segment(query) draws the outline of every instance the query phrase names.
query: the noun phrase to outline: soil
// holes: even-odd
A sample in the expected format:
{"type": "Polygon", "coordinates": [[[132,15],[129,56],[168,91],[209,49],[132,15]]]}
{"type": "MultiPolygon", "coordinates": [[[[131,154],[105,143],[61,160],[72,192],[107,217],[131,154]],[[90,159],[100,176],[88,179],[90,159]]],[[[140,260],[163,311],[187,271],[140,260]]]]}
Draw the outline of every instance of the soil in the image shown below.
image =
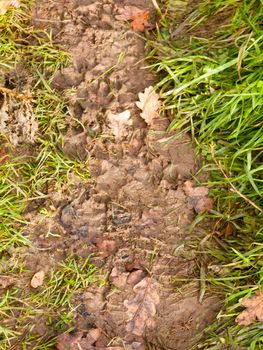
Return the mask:
{"type": "MultiPolygon", "coordinates": [[[[108,283],[105,287],[90,286],[83,294],[74,296],[74,304],[79,306],[75,312],[75,333],[88,331],[92,328],[100,328],[108,339],[114,339],[110,346],[125,345],[127,349],[190,349],[201,335],[203,330],[213,321],[219,308],[219,300],[208,293],[200,304],[199,300],[200,286],[195,280],[198,275],[196,252],[189,248],[191,241],[200,233],[196,232],[194,238],[189,232],[188,228],[196,214],[183,189],[185,181],[192,178],[200,163],[194,156],[194,147],[188,135],[171,139],[166,130],[170,120],[160,117],[150,129],[140,116],[140,111],[136,106],[139,92],[154,84],[156,78],[147,67],[145,59],[144,38],[130,28],[129,24],[119,21],[116,17],[120,9],[127,5],[133,5],[141,9],[152,9],[150,1],[136,0],[62,0],[37,1],[33,10],[33,25],[38,28],[52,29],[54,40],[64,46],[72,55],[72,64],[57,73],[53,81],[53,87],[68,97],[72,118],[65,140],[64,152],[71,156],[90,161],[91,180],[86,183],[76,181],[74,190],[62,195],[51,188],[45,206],[54,208],[54,215],[43,220],[32,210],[25,215],[32,223],[27,233],[33,242],[26,261],[28,268],[37,271],[43,269],[48,272],[56,263],[70,254],[86,257],[92,255],[91,261],[107,275],[108,283]],[[127,110],[131,112],[132,122],[125,136],[119,141],[113,137],[108,117],[109,112],[117,114],[127,110]],[[188,278],[189,282],[175,282],[176,278],[188,278]],[[51,230],[54,235],[46,236],[46,230],[51,230]]],[[[35,331],[44,334],[49,331],[39,321],[35,331]]]]}

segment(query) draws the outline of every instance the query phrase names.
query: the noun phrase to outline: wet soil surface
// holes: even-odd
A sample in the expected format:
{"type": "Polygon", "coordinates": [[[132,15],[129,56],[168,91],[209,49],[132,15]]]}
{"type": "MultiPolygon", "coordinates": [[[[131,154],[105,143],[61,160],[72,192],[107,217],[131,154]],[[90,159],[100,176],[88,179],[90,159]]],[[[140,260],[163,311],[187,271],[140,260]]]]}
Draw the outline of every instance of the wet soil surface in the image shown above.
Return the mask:
{"type": "Polygon", "coordinates": [[[199,304],[199,283],[190,280],[198,277],[195,252],[189,248],[189,243],[196,238],[189,234],[188,228],[195,216],[195,212],[183,188],[185,183],[198,168],[190,138],[186,135],[172,140],[165,131],[170,121],[159,117],[150,129],[140,116],[140,111],[136,106],[138,93],[154,83],[156,78],[146,67],[144,45],[145,41],[126,24],[115,18],[125,5],[133,5],[141,9],[152,9],[148,1],[86,0],[36,1],[33,20],[34,27],[53,29],[55,41],[64,45],[72,55],[72,64],[54,76],[53,86],[68,97],[72,118],[72,125],[65,136],[64,151],[72,157],[79,157],[84,160],[90,159],[91,182],[76,184],[74,192],[65,197],[51,191],[45,204],[55,209],[54,217],[40,220],[34,211],[27,214],[27,219],[31,220],[30,236],[33,242],[27,265],[36,271],[40,269],[48,270],[69,253],[85,257],[92,255],[91,261],[107,275],[108,283],[105,287],[90,286],[83,294],[75,296],[75,304],[80,306],[75,311],[75,335],[80,331],[87,332],[92,328],[100,328],[113,342],[111,346],[116,345],[131,349],[188,349],[195,344],[198,335],[212,322],[218,309],[218,300],[208,295],[199,304]],[[122,138],[114,138],[109,119],[110,113],[117,114],[128,110],[131,114],[132,120],[122,138]],[[175,278],[189,278],[189,283],[175,282],[175,278]],[[47,228],[56,234],[46,237],[47,228]]]}

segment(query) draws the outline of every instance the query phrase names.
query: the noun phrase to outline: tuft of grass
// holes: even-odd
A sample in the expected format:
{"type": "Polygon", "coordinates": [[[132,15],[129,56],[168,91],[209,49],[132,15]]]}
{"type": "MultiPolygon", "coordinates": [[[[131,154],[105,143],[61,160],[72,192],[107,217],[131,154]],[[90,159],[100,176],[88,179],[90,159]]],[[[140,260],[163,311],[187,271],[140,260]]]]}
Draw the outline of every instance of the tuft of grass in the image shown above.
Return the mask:
{"type": "Polygon", "coordinates": [[[44,285],[35,291],[30,288],[31,271],[26,271],[23,263],[27,248],[33,243],[22,233],[27,223],[23,215],[25,209],[29,202],[39,198],[44,199],[48,196],[48,189],[61,190],[72,186],[72,174],[85,181],[89,179],[88,163],[68,156],[63,153],[63,135],[67,129],[70,112],[64,99],[51,86],[52,79],[57,70],[69,64],[70,56],[53,43],[51,32],[38,30],[31,25],[30,10],[31,1],[23,0],[19,9],[11,9],[0,18],[0,91],[6,93],[14,91],[12,97],[15,100],[17,94],[25,94],[31,96],[30,103],[39,126],[39,131],[34,145],[21,144],[15,148],[7,139],[6,135],[1,135],[0,164],[0,212],[1,216],[0,231],[0,277],[13,278],[25,281],[23,288],[12,284],[0,292],[0,349],[54,349],[57,334],[74,327],[74,313],[78,305],[73,305],[72,301],[77,293],[82,293],[90,283],[103,283],[97,268],[90,264],[88,259],[68,257],[46,276],[44,285]],[[49,333],[40,335],[35,329],[38,318],[49,333]]]}
{"type": "MultiPolygon", "coordinates": [[[[149,59],[152,67],[162,78],[156,85],[164,102],[163,113],[168,114],[173,119],[168,130],[176,130],[178,136],[182,133],[189,132],[196,143],[199,152],[206,161],[202,170],[210,174],[207,183],[215,200],[215,207],[208,217],[214,219],[214,229],[202,240],[199,255],[206,260],[205,282],[225,295],[224,305],[218,316],[217,322],[208,329],[206,335],[207,340],[198,345],[203,349],[221,349],[241,347],[252,349],[262,349],[262,326],[259,322],[247,327],[241,327],[234,323],[235,318],[241,311],[239,300],[244,297],[248,297],[262,290],[262,264],[261,260],[263,239],[263,163],[263,30],[262,26],[263,10],[262,2],[257,0],[202,0],[189,14],[186,6],[185,22],[180,26],[166,10],[172,4],[165,0],[163,6],[166,21],[162,21],[155,38],[147,41],[150,48],[149,59]],[[223,27],[217,19],[222,19],[223,15],[227,19],[223,27]]],[[[206,217],[202,214],[195,219],[196,224],[206,217]]]]}
{"type": "Polygon", "coordinates": [[[57,269],[50,271],[42,286],[35,290],[30,290],[28,275],[30,273],[24,270],[22,275],[16,274],[16,278],[25,278],[25,273],[27,273],[27,282],[23,288],[10,287],[1,299],[0,308],[0,318],[1,322],[0,335],[0,345],[1,349],[10,348],[15,349],[19,342],[21,349],[50,349],[54,348],[56,334],[74,328],[74,323],[75,311],[80,306],[73,302],[73,298],[78,295],[84,292],[91,283],[103,284],[104,280],[99,274],[99,269],[89,262],[89,258],[68,257],[66,260],[60,263],[57,269]],[[42,327],[45,331],[45,334],[40,335],[36,329],[38,323],[42,323],[42,327]]]}

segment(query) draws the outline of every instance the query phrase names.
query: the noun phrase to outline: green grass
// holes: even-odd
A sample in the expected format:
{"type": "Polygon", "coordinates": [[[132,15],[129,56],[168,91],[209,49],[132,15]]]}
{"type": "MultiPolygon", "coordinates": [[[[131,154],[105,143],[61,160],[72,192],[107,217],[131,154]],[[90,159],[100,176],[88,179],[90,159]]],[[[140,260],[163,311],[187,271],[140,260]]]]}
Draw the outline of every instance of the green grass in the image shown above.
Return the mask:
{"type": "MultiPolygon", "coordinates": [[[[86,259],[77,258],[73,256],[68,257],[55,268],[47,273],[44,284],[35,291],[30,288],[30,279],[35,271],[26,271],[23,262],[27,247],[31,245],[30,238],[23,235],[23,230],[28,224],[23,214],[28,203],[37,199],[45,199],[48,195],[47,189],[58,191],[70,190],[74,185],[72,181],[72,175],[86,182],[89,178],[88,163],[68,156],[63,153],[63,135],[67,129],[67,121],[70,117],[70,112],[62,96],[58,95],[52,88],[50,84],[56,71],[69,63],[70,56],[54,44],[51,33],[38,30],[32,27],[30,23],[30,7],[31,1],[23,1],[19,9],[10,9],[4,16],[0,16],[0,88],[17,89],[17,93],[28,94],[33,96],[28,102],[34,113],[39,126],[36,142],[33,146],[21,144],[16,147],[9,143],[7,135],[1,135],[1,152],[7,152],[8,158],[0,155],[0,212],[1,216],[0,231],[0,275],[25,280],[24,288],[11,286],[0,291],[0,349],[11,349],[19,347],[19,349],[55,349],[56,334],[72,329],[74,318],[74,310],[79,306],[71,304],[75,295],[82,292],[91,283],[102,283],[103,279],[99,277],[99,271],[86,259]],[[42,336],[33,331],[37,317],[44,317],[46,326],[49,333],[42,336]],[[24,84],[20,76],[28,82],[29,91],[23,91],[24,84]],[[7,81],[11,82],[11,86],[6,86],[7,81]]],[[[17,95],[10,92],[5,93],[17,104],[21,102],[17,95]]],[[[49,210],[43,207],[42,211],[49,210]]]]}
{"type": "MultiPolygon", "coordinates": [[[[64,332],[74,328],[74,312],[80,305],[71,303],[73,298],[78,293],[84,292],[91,283],[99,284],[104,283],[103,278],[99,276],[99,269],[90,264],[88,259],[69,257],[66,260],[60,263],[56,270],[50,271],[45,278],[44,284],[36,290],[31,290],[26,284],[25,289],[10,287],[1,300],[0,307],[1,330],[0,337],[0,345],[1,349],[6,349],[10,345],[13,349],[19,343],[22,349],[41,349],[41,347],[53,349],[56,334],[64,332]],[[42,339],[34,330],[37,326],[37,322],[43,322],[44,327],[46,327],[46,333],[42,339]]],[[[29,271],[21,271],[20,276],[17,272],[14,278],[29,278],[29,271]]]]}
{"type": "Polygon", "coordinates": [[[197,150],[205,159],[201,172],[209,172],[209,179],[207,183],[215,200],[215,208],[209,216],[201,215],[196,219],[196,223],[208,216],[214,220],[214,228],[201,243],[200,256],[206,260],[206,285],[223,294],[225,301],[216,323],[207,330],[206,340],[198,346],[203,349],[224,349],[237,346],[253,349],[263,349],[263,340],[262,324],[255,323],[248,327],[239,327],[233,320],[242,310],[238,299],[252,295],[262,290],[263,276],[262,262],[263,226],[263,49],[263,30],[262,26],[263,10],[262,1],[250,0],[226,1],[204,0],[188,14],[185,6],[187,24],[178,38],[174,37],[176,19],[171,8],[173,2],[165,1],[158,7],[169,10],[167,14],[163,15],[154,39],[150,38],[148,42],[150,49],[149,60],[153,69],[160,74],[162,80],[156,85],[164,102],[163,113],[169,114],[172,120],[169,130],[177,131],[177,136],[188,131],[197,145],[197,150]],[[228,19],[223,27],[215,20],[218,16],[224,14],[228,19]],[[224,229],[231,224],[231,234],[225,234],[224,229]],[[199,36],[202,28],[206,28],[205,35],[199,36]]]}

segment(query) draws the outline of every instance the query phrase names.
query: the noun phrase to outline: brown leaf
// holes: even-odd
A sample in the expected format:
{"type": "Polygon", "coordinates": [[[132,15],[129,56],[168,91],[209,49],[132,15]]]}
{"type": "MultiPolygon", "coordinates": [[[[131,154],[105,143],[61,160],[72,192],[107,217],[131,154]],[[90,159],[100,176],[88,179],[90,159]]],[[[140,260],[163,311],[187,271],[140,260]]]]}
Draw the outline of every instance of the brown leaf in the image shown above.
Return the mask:
{"type": "Polygon", "coordinates": [[[246,307],[246,311],[245,309],[241,314],[237,316],[236,321],[240,326],[247,326],[251,324],[255,321],[258,321],[263,322],[263,292],[260,293],[260,294],[247,299],[240,302],[242,306],[246,307]]]}
{"type": "Polygon", "coordinates": [[[132,21],[131,24],[134,30],[138,31],[142,31],[146,28],[150,26],[149,21],[149,11],[147,10],[143,11],[142,11],[136,15],[135,15],[131,17],[132,21]]]}
{"type": "Polygon", "coordinates": [[[194,187],[194,183],[189,180],[185,182],[184,187],[183,189],[186,194],[188,197],[188,203],[194,208],[197,213],[208,211],[211,211],[213,208],[213,201],[212,199],[208,197],[209,189],[203,186],[194,187]]]}
{"type": "Polygon", "coordinates": [[[141,9],[138,8],[134,6],[124,6],[123,8],[119,9],[119,15],[115,16],[117,20],[131,20],[131,25],[135,31],[142,31],[146,28],[150,27],[149,18],[149,14],[150,16],[149,10],[141,9]]]}
{"type": "Polygon", "coordinates": [[[46,273],[42,270],[38,271],[40,272],[35,273],[32,279],[31,280],[31,287],[34,288],[39,288],[37,287],[42,286],[44,280],[45,274],[46,273]]]}
{"type": "Polygon", "coordinates": [[[9,8],[13,7],[18,8],[20,5],[20,0],[0,0],[0,15],[4,15],[8,10],[9,8]]]}
{"type": "Polygon", "coordinates": [[[108,113],[109,127],[111,128],[112,132],[115,136],[118,141],[122,140],[124,138],[128,135],[128,130],[131,125],[132,125],[131,114],[129,110],[127,110],[123,112],[118,114],[114,114],[110,112],[108,113]]]}
{"type": "Polygon", "coordinates": [[[227,224],[223,230],[222,229],[222,234],[225,235],[231,235],[235,232],[235,228],[234,227],[231,223],[227,223],[227,224]]]}
{"type": "Polygon", "coordinates": [[[154,120],[158,118],[159,118],[159,110],[162,104],[160,100],[159,99],[159,95],[155,92],[153,87],[151,86],[146,88],[145,88],[144,92],[139,93],[139,101],[136,102],[137,107],[142,111],[140,114],[147,124],[151,126],[154,124],[154,120]]]}
{"type": "Polygon", "coordinates": [[[156,313],[156,306],[159,302],[158,287],[158,282],[149,277],[146,277],[136,285],[133,289],[135,296],[133,299],[124,301],[124,305],[127,309],[126,313],[127,315],[128,321],[126,326],[126,330],[131,333],[138,336],[142,336],[146,327],[152,328],[155,326],[154,317],[156,313]]]}
{"type": "Polygon", "coordinates": [[[107,258],[107,257],[115,252],[117,248],[116,242],[111,240],[104,239],[100,239],[96,244],[97,247],[99,251],[101,257],[103,258],[107,258]]]}

